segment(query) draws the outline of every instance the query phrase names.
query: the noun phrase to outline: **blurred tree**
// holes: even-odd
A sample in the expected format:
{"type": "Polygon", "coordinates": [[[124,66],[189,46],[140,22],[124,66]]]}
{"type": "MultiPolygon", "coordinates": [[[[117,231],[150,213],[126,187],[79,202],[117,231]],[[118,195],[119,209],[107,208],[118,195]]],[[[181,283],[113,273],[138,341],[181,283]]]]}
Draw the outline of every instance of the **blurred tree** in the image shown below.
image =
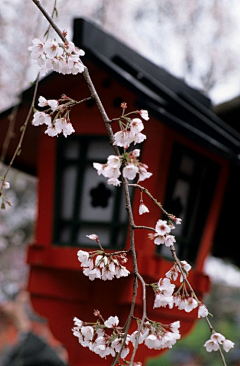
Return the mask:
{"type": "Polygon", "coordinates": [[[5,190],[4,194],[14,207],[6,206],[6,209],[1,209],[0,212],[0,272],[0,302],[12,297],[15,295],[21,285],[25,285],[27,273],[27,267],[25,263],[25,251],[26,245],[32,241],[36,207],[36,179],[32,177],[12,169],[9,174],[9,181],[11,182],[11,186],[9,190],[5,190]]]}
{"type": "MultiPolygon", "coordinates": [[[[239,31],[240,26],[239,19],[240,6],[238,0],[207,0],[190,2],[186,0],[179,1],[169,0],[153,0],[149,2],[138,0],[131,1],[123,0],[82,0],[80,6],[78,0],[58,0],[57,5],[59,16],[58,23],[62,29],[67,29],[69,38],[72,36],[72,17],[88,17],[102,26],[102,27],[140,53],[177,76],[185,78],[187,82],[212,94],[223,85],[225,89],[228,81],[239,80],[239,67],[240,55],[238,51],[240,46],[239,31]]],[[[28,0],[2,0],[0,4],[0,32],[1,36],[0,55],[1,68],[0,81],[0,109],[10,106],[22,88],[35,78],[36,72],[32,67],[27,68],[29,56],[27,49],[33,37],[42,38],[47,28],[47,23],[40,15],[33,3],[28,0]],[[24,82],[20,81],[19,75],[23,75],[25,69],[26,77],[24,82]]],[[[42,0],[43,5],[51,12],[53,2],[42,0]]]]}

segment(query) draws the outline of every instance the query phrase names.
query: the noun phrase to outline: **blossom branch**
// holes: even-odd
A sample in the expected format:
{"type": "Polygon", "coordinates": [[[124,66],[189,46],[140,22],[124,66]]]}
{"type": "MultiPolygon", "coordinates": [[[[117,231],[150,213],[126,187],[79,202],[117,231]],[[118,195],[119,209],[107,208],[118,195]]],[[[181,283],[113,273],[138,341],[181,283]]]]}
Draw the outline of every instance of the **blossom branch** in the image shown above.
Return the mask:
{"type": "MultiPolygon", "coordinates": [[[[137,264],[136,252],[135,248],[134,237],[134,225],[135,227],[133,216],[129,191],[128,187],[128,183],[127,179],[123,177],[122,181],[124,189],[125,198],[126,204],[126,208],[128,213],[130,232],[130,252],[132,257],[133,265],[134,278],[133,285],[133,295],[129,315],[127,321],[125,325],[125,333],[122,346],[123,347],[127,337],[128,332],[132,318],[134,310],[137,293],[137,278],[139,274],[137,264]]],[[[92,97],[95,101],[106,128],[109,137],[110,143],[113,147],[114,151],[117,156],[121,156],[118,147],[114,143],[114,137],[112,129],[109,122],[110,121],[96,90],[86,66],[84,66],[83,76],[90,91],[92,97]]],[[[42,6],[39,0],[32,0],[42,13],[65,44],[68,42],[67,39],[47,12],[42,6]]],[[[121,353],[120,351],[112,364],[113,366],[117,364],[121,353]]]]}
{"type": "Polygon", "coordinates": [[[141,322],[139,327],[137,336],[136,340],[136,344],[133,350],[133,351],[130,362],[130,366],[133,364],[135,358],[136,352],[138,348],[140,334],[143,328],[144,322],[147,317],[146,308],[146,284],[144,280],[140,274],[139,275],[139,272],[137,276],[140,281],[142,285],[143,293],[142,302],[143,300],[143,310],[141,322]]]}
{"type": "MultiPolygon", "coordinates": [[[[190,283],[187,278],[186,274],[183,270],[181,263],[178,257],[177,257],[174,245],[171,245],[170,248],[172,255],[179,269],[184,280],[184,282],[186,282],[190,290],[198,302],[199,302],[198,298],[190,283]]],[[[210,321],[208,316],[206,316],[205,319],[207,323],[211,333],[213,334],[215,331],[210,321]]],[[[221,347],[219,347],[218,350],[219,352],[224,366],[227,366],[221,347]]]]}
{"type": "Polygon", "coordinates": [[[151,227],[140,225],[142,226],[136,226],[136,225],[132,228],[137,229],[141,229],[150,230],[155,232],[155,229],[151,227]]]}
{"type": "Polygon", "coordinates": [[[3,177],[1,186],[0,191],[0,196],[2,196],[2,190],[6,181],[7,176],[17,155],[19,155],[21,152],[22,143],[24,138],[27,127],[28,124],[31,116],[33,107],[34,107],[37,92],[39,77],[39,73],[38,75],[35,84],[34,91],[32,99],[31,106],[29,110],[28,114],[24,123],[21,128],[21,136],[16,149],[11,160],[3,177]]]}
{"type": "Polygon", "coordinates": [[[129,187],[139,188],[142,191],[147,194],[156,205],[161,209],[164,214],[170,218],[171,218],[172,215],[167,212],[163,207],[161,203],[157,201],[157,199],[153,197],[151,193],[144,187],[138,184],[129,184],[129,187]]]}

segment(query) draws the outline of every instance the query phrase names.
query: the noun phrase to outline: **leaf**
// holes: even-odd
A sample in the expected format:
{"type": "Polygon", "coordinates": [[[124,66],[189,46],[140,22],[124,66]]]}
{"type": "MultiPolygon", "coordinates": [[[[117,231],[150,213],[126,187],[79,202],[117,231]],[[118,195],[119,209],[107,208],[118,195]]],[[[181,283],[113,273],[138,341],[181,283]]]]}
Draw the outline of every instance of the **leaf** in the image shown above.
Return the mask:
{"type": "Polygon", "coordinates": [[[21,153],[21,149],[19,149],[17,153],[18,157],[21,153]]]}

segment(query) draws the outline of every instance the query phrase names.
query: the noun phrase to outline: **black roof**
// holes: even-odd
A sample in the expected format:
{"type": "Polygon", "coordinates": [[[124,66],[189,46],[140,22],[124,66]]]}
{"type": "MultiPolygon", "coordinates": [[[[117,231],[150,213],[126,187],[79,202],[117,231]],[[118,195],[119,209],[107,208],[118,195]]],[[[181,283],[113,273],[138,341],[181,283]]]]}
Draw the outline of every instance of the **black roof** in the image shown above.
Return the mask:
{"type": "Polygon", "coordinates": [[[77,47],[83,48],[86,53],[86,57],[98,64],[130,89],[137,93],[138,97],[139,107],[148,109],[150,114],[158,118],[164,123],[185,135],[194,141],[228,159],[239,164],[240,144],[240,133],[239,133],[223,121],[212,112],[210,100],[199,91],[188,86],[184,81],[173,76],[163,69],[142,56],[112,36],[108,34],[93,23],[87,20],[81,19],[74,19],[74,36],[73,40],[77,47]]]}

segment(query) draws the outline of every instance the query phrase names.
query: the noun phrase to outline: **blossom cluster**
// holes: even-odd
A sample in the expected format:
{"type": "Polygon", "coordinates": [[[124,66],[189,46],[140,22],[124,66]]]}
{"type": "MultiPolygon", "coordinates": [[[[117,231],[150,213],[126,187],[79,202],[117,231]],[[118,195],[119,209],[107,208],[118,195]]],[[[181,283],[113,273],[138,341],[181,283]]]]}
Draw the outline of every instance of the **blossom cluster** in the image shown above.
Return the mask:
{"type": "Polygon", "coordinates": [[[211,336],[209,340],[205,342],[204,347],[205,347],[207,352],[218,351],[221,345],[224,351],[227,352],[234,347],[234,342],[225,338],[221,333],[214,332],[211,336]]]}
{"type": "MultiPolygon", "coordinates": [[[[135,118],[133,119],[127,119],[127,123],[126,123],[124,128],[114,134],[114,145],[116,145],[125,149],[129,147],[132,142],[134,142],[134,146],[135,145],[142,142],[146,139],[146,135],[140,132],[144,129],[143,121],[139,118],[135,118]]],[[[143,111],[145,112],[143,114],[140,110],[140,115],[146,120],[148,120],[148,116],[147,111],[143,111]]]]}
{"type": "MultiPolygon", "coordinates": [[[[175,285],[171,283],[170,279],[176,281],[180,272],[180,270],[176,264],[166,273],[166,278],[160,278],[157,284],[153,284],[151,285],[155,293],[154,308],[168,306],[171,310],[175,305],[179,310],[183,310],[189,312],[198,307],[198,317],[206,317],[208,314],[208,310],[206,306],[202,304],[191,294],[189,294],[186,288],[185,282],[181,275],[180,281],[183,282],[176,292],[174,292],[176,287],[175,285]]],[[[182,271],[187,274],[191,267],[185,260],[181,262],[182,271]]]]}
{"type": "MultiPolygon", "coordinates": [[[[121,173],[125,179],[134,180],[138,173],[138,182],[146,179],[152,176],[152,173],[148,172],[148,165],[139,162],[138,158],[140,155],[140,149],[135,149],[129,152],[126,152],[132,142],[135,144],[143,142],[147,136],[141,133],[144,127],[142,120],[139,118],[134,118],[132,119],[124,115],[118,120],[121,130],[115,133],[113,145],[124,148],[124,153],[120,156],[110,155],[107,160],[107,163],[103,164],[97,163],[93,163],[93,167],[97,170],[98,175],[102,175],[108,179],[107,183],[118,187],[122,182],[118,179],[121,173]]],[[[148,112],[144,110],[134,112],[139,114],[143,119],[148,120],[148,112]]],[[[125,103],[121,103],[124,110],[127,108],[125,103]]]]}
{"type": "Polygon", "coordinates": [[[75,131],[70,121],[69,116],[69,110],[76,102],[67,97],[68,96],[63,95],[61,99],[57,100],[51,99],[53,100],[48,100],[42,96],[39,97],[38,102],[38,106],[43,107],[50,107],[44,111],[40,111],[36,110],[33,116],[32,124],[35,126],[44,125],[48,126],[44,133],[52,137],[57,136],[62,133],[66,137],[71,134],[75,131]]]}
{"type": "MultiPolygon", "coordinates": [[[[154,242],[156,245],[165,244],[165,246],[169,247],[173,245],[176,241],[174,236],[170,234],[171,230],[175,228],[171,221],[168,225],[167,220],[163,220],[159,219],[156,224],[155,227],[155,234],[149,234],[149,238],[152,240],[154,240],[154,242]]],[[[181,219],[177,218],[176,217],[175,223],[177,224],[181,224],[181,219]]]]}
{"type": "MultiPolygon", "coordinates": [[[[86,324],[82,321],[75,317],[74,322],[73,335],[77,337],[80,343],[83,347],[87,347],[93,352],[97,354],[103,358],[109,355],[114,356],[119,353],[122,346],[124,334],[121,327],[118,326],[119,320],[117,316],[111,316],[104,322],[103,326],[99,321],[91,325],[86,324]],[[112,328],[112,333],[108,335],[108,331],[112,328]]],[[[122,351],[120,356],[123,360],[129,352],[128,344],[130,339],[129,335],[128,335],[122,351]]]]}
{"type": "Polygon", "coordinates": [[[114,278],[127,277],[130,273],[122,263],[126,263],[127,259],[125,253],[117,254],[119,255],[110,254],[106,254],[102,251],[98,251],[91,254],[85,251],[79,250],[77,254],[78,254],[78,259],[84,269],[83,270],[83,274],[89,277],[92,281],[97,278],[105,281],[107,280],[111,280],[114,278]]]}
{"type": "Polygon", "coordinates": [[[147,171],[148,166],[139,162],[138,158],[140,154],[140,149],[135,149],[129,153],[125,152],[122,156],[110,155],[107,159],[107,164],[93,163],[93,167],[97,170],[98,175],[102,175],[108,179],[107,183],[111,185],[118,186],[121,184],[121,181],[118,179],[121,174],[121,167],[123,167],[122,172],[123,177],[127,178],[127,179],[131,180],[135,179],[138,173],[138,182],[147,179],[153,174],[147,171]]]}
{"type": "MultiPolygon", "coordinates": [[[[103,319],[99,311],[95,309],[94,314],[102,320],[103,324],[98,320],[96,323],[86,323],[75,317],[74,320],[73,334],[78,338],[79,342],[83,347],[87,347],[102,358],[110,355],[114,357],[121,349],[124,335],[123,328],[119,326],[119,320],[117,316],[110,316],[105,322],[103,319]]],[[[129,342],[131,341],[135,348],[138,340],[139,345],[143,343],[150,349],[154,349],[158,350],[172,347],[181,336],[179,332],[180,322],[178,321],[171,323],[168,325],[164,325],[158,322],[150,321],[144,321],[140,334],[138,330],[134,331],[131,335],[127,334],[125,343],[120,356],[123,360],[129,354],[129,342]]],[[[135,363],[137,366],[139,363],[135,363]]]]}
{"type": "Polygon", "coordinates": [[[39,69],[41,74],[44,75],[48,70],[53,70],[59,73],[66,74],[73,74],[75,75],[84,71],[84,66],[81,60],[80,61],[80,56],[84,56],[85,52],[75,46],[73,42],[65,42],[67,43],[58,42],[54,39],[49,39],[45,42],[43,42],[37,38],[34,38],[32,42],[34,44],[27,49],[31,52],[31,56],[34,61],[37,65],[39,69]]]}
{"type": "Polygon", "coordinates": [[[138,330],[131,334],[130,339],[134,347],[136,346],[137,342],[137,337],[138,339],[138,345],[143,343],[150,349],[154,349],[159,350],[167,348],[171,348],[181,336],[179,332],[180,322],[176,321],[168,325],[164,325],[158,322],[147,321],[143,323],[143,327],[138,337],[138,330]]]}

